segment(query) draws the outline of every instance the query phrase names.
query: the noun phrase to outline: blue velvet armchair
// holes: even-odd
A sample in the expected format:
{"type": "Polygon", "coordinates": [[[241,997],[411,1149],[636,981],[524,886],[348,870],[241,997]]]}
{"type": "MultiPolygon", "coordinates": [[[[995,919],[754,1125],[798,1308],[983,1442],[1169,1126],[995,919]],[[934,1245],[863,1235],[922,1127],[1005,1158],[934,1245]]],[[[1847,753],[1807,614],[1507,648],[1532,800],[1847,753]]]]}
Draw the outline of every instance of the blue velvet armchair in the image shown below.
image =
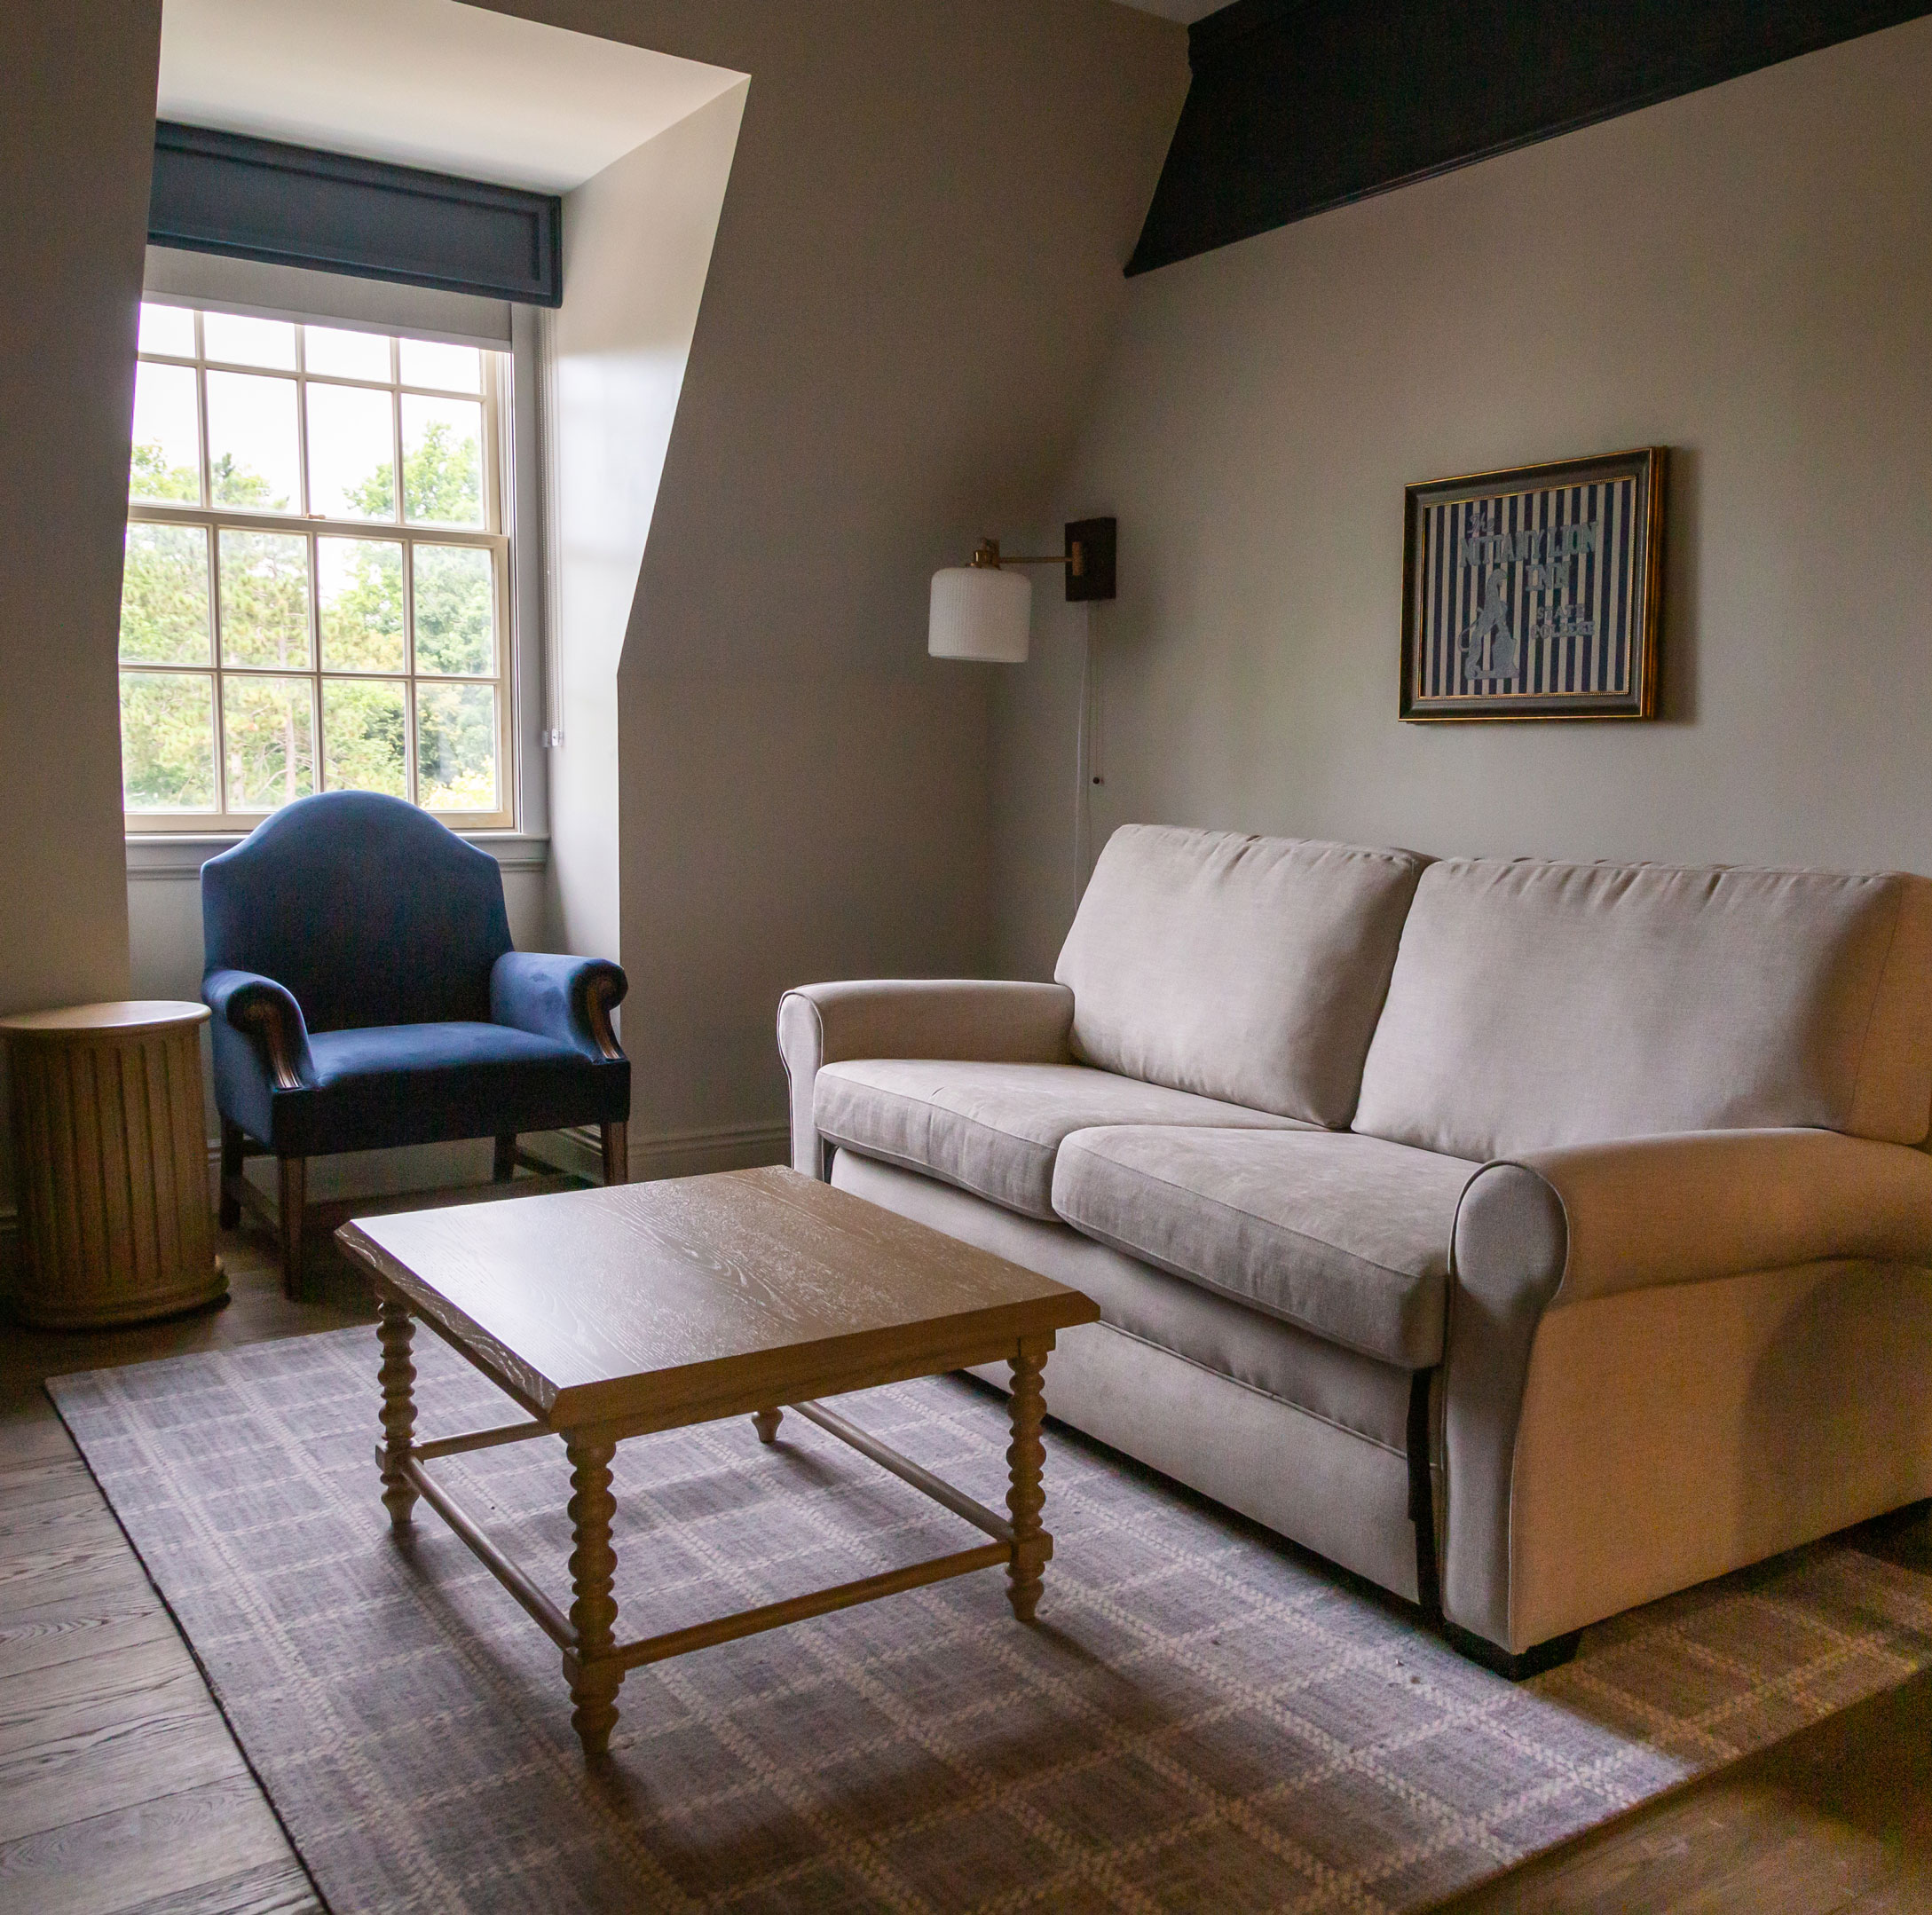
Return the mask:
{"type": "Polygon", "coordinates": [[[413,805],[378,794],[343,792],[302,799],[272,814],[246,840],[203,865],[204,998],[213,1013],[214,1078],[222,1128],[222,1224],[233,1228],[252,1191],[241,1174],[250,1145],[278,1158],[283,1285],[293,1295],[299,1280],[308,1157],[490,1135],[499,1181],[514,1176],[518,1132],[593,1123],[601,1129],[605,1180],[623,1181],[631,1073],[610,1021],[627,986],[619,966],[603,960],[521,953],[512,949],[498,863],[413,805]]]}

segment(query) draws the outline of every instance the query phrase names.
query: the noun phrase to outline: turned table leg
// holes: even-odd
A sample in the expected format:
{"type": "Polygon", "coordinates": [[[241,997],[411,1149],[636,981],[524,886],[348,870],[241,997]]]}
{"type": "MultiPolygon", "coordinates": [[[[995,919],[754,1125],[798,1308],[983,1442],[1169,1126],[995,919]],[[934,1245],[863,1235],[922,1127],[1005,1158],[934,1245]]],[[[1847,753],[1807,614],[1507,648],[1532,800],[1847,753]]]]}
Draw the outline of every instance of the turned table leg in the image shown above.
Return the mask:
{"type": "Polygon", "coordinates": [[[414,1326],[409,1312],[403,1304],[383,1297],[379,1304],[378,1339],[382,1352],[380,1375],[382,1394],[382,1423],[383,1437],[382,1457],[382,1501],[389,1511],[393,1532],[402,1532],[408,1525],[417,1493],[402,1468],[412,1446],[415,1416],[413,1388],[415,1374],[411,1356],[414,1326]]]}
{"type": "Polygon", "coordinates": [[[775,1443],[780,1425],[783,1413],[780,1408],[773,1407],[753,1412],[753,1419],[761,1442],[768,1446],[775,1443]]]}
{"type": "Polygon", "coordinates": [[[619,1713],[615,1701],[625,1672],[611,1660],[617,1606],[611,1594],[616,1560],[610,1536],[616,1505],[610,1491],[614,1446],[565,1436],[574,1493],[568,1506],[574,1533],[570,1571],[574,1597],[569,1616],[577,1638],[575,1652],[564,1661],[574,1706],[572,1722],[588,1758],[605,1754],[619,1713]]]}
{"type": "Polygon", "coordinates": [[[1014,1536],[1008,1569],[1010,1602],[1016,1618],[1024,1622],[1032,1621],[1041,1589],[1045,1565],[1052,1552],[1052,1538],[1042,1526],[1044,1445],[1040,1437],[1044,1415],[1043,1369],[1053,1339],[1023,1339],[1011,1361],[1012,1384],[1010,1401],[1012,1439],[1007,1454],[1010,1478],[1007,1505],[1014,1536]]]}

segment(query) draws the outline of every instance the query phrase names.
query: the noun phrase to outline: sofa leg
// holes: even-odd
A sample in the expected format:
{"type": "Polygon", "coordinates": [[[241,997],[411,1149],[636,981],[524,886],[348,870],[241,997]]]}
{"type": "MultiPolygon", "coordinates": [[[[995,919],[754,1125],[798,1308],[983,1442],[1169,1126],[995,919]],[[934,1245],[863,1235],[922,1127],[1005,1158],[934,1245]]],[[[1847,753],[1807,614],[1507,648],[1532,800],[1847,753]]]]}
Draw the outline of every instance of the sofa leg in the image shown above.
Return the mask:
{"type": "Polygon", "coordinates": [[[497,1184],[513,1181],[517,1162],[517,1135],[513,1132],[496,1135],[493,1140],[493,1178],[497,1184]]]}
{"type": "Polygon", "coordinates": [[[217,1220],[223,1230],[238,1228],[241,1219],[241,1202],[231,1188],[231,1180],[240,1178],[243,1173],[245,1139],[241,1127],[223,1118],[220,1127],[220,1186],[217,1220]]]}
{"type": "Polygon", "coordinates": [[[1511,1682],[1521,1682],[1568,1663],[1577,1654],[1581,1631],[1572,1631],[1515,1654],[1456,1625],[1444,1622],[1441,1633],[1451,1647],[1471,1660],[1511,1682]]]}
{"type": "Polygon", "coordinates": [[[607,1186],[622,1185],[627,1181],[627,1123],[619,1121],[602,1124],[601,1132],[603,1182],[607,1186]]]}
{"type": "Polygon", "coordinates": [[[279,1231],[284,1296],[293,1300],[299,1298],[302,1279],[306,1159],[299,1157],[281,1157],[278,1159],[279,1231]]]}
{"type": "Polygon", "coordinates": [[[1427,1370],[1413,1374],[1407,1427],[1407,1443],[1409,1484],[1408,1511],[1415,1531],[1418,1605],[1431,1619],[1440,1619],[1442,1613],[1431,1459],[1431,1388],[1436,1371],[1427,1370]]]}

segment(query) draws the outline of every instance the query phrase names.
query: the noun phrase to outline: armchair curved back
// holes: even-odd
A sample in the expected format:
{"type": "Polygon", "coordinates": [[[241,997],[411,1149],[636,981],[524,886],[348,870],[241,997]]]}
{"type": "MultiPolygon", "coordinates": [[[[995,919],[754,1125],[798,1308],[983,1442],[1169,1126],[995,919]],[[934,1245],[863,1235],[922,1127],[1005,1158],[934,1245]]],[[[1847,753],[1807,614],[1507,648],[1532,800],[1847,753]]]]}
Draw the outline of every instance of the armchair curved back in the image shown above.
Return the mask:
{"type": "Polygon", "coordinates": [[[382,794],[343,791],[298,800],[272,815],[243,842],[204,864],[201,880],[206,969],[252,971],[273,979],[295,995],[311,1031],[452,1021],[489,1021],[491,967],[511,946],[498,863],[413,805],[382,794]]]}

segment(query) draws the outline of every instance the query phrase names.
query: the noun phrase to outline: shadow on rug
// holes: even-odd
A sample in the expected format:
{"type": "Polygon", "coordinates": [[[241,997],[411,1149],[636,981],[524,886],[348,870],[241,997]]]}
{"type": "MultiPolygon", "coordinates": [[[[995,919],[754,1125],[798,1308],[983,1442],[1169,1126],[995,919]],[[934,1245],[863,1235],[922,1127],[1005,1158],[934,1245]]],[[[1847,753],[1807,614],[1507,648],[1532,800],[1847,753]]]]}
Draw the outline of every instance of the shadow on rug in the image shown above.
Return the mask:
{"type": "MultiPolygon", "coordinates": [[[[412,1542],[391,1543],[375,1474],[377,1354],[373,1330],[355,1329],[60,1379],[47,1385],[333,1910],[358,1911],[1412,1909],[1932,1663],[1932,1578],[1835,1542],[1799,1552],[1592,1630],[1576,1663],[1518,1688],[1488,1675],[1305,1556],[1061,1432],[1049,1433],[1046,1519],[1058,1541],[1036,1627],[1013,1622],[997,1570],[642,1669],[627,1679],[608,1773],[586,1773],[555,1649],[434,1514],[419,1504],[412,1542]]],[[[966,1526],[795,1416],[767,1451],[745,1420],[632,1440],[617,1455],[619,1634],[671,1627],[963,1546],[966,1526]]],[[[990,1503],[1005,1498],[1005,1404],[973,1382],[940,1377],[846,1399],[853,1418],[990,1503]]],[[[567,1607],[568,1481],[560,1443],[539,1442],[454,1457],[434,1466],[511,1553],[567,1607]]],[[[424,1438],[503,1420],[506,1399],[433,1338],[417,1341],[424,1438]]]]}

